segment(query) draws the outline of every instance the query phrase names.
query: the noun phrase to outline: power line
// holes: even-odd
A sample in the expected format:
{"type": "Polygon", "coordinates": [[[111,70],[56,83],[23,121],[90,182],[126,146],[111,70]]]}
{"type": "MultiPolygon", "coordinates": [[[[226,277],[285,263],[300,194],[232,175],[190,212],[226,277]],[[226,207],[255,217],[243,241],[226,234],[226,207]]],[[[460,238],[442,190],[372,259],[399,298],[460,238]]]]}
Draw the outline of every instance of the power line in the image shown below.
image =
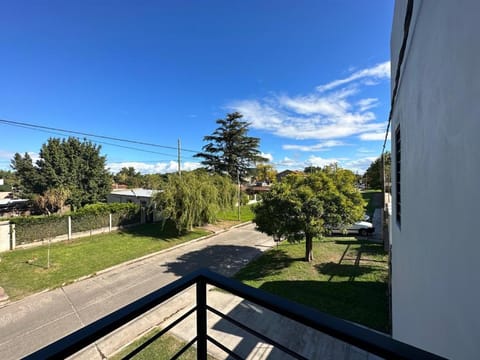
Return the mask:
{"type": "MultiPolygon", "coordinates": [[[[40,125],[14,121],[4,119],[0,119],[0,123],[8,125],[24,127],[37,129],[41,129],[54,131],[58,131],[69,134],[73,134],[105,139],[110,140],[132,143],[141,145],[150,146],[169,149],[177,150],[177,147],[162,145],[134,140],[94,134],[77,131],[44,126],[40,125]]],[[[188,149],[182,149],[184,151],[195,153],[201,152],[200,151],[188,149]]]]}
{"type": "MultiPolygon", "coordinates": [[[[175,158],[176,158],[176,155],[159,152],[156,151],[143,149],[134,147],[117,144],[96,140],[95,139],[95,143],[118,147],[132,150],[155,154],[160,155],[169,156],[175,158]]],[[[65,136],[68,134],[53,131],[45,130],[37,128],[33,128],[28,126],[20,125],[15,125],[11,125],[14,126],[40,132],[57,135],[60,136],[65,136]]]]}

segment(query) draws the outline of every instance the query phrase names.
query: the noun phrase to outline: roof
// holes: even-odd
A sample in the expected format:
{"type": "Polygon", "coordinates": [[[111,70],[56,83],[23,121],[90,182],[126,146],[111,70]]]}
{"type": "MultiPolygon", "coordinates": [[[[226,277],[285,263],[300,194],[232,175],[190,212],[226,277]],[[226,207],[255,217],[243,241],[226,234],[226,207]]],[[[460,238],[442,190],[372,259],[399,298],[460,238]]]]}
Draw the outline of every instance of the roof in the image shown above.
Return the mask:
{"type": "Polygon", "coordinates": [[[130,197],[142,197],[151,198],[158,192],[162,190],[154,190],[150,189],[136,188],[137,189],[116,190],[113,191],[109,194],[114,195],[116,195],[130,197]]]}

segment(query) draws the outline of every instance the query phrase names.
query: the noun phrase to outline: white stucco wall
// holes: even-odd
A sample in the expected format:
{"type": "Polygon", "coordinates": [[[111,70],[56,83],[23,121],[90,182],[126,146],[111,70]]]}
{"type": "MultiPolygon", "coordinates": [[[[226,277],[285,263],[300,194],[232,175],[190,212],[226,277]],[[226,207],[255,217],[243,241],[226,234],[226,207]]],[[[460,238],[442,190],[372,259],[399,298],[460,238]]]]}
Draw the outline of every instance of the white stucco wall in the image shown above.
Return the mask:
{"type": "MultiPolygon", "coordinates": [[[[392,147],[396,127],[400,124],[402,145],[401,177],[402,213],[401,227],[396,223],[395,196],[395,184],[393,184],[392,249],[392,314],[394,338],[449,358],[460,359],[480,358],[480,215],[480,36],[480,1],[476,0],[415,0],[413,26],[392,123],[392,147]]],[[[404,10],[407,1],[397,1],[392,32],[392,64],[396,64],[403,33],[404,10]]]]}

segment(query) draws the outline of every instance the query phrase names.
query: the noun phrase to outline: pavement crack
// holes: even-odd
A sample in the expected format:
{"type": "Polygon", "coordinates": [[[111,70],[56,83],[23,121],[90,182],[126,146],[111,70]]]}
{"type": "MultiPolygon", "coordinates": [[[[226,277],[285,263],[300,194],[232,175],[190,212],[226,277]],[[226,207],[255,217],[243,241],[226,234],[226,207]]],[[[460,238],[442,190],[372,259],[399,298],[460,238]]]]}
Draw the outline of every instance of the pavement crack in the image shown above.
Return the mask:
{"type": "Polygon", "coordinates": [[[86,326],[85,325],[85,324],[81,318],[80,315],[77,310],[73,303],[70,299],[66,292],[65,291],[63,287],[61,287],[61,289],[67,301],[70,305],[75,315],[78,319],[82,327],[86,326]]]}

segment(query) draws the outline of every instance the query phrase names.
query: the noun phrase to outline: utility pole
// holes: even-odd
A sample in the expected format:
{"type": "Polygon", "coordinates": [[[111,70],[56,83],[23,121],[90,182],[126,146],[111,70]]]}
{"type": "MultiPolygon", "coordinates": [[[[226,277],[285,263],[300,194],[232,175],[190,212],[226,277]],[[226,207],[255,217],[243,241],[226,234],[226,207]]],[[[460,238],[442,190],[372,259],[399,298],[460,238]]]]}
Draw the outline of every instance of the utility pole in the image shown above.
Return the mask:
{"type": "Polygon", "coordinates": [[[178,174],[181,178],[181,148],[180,137],[178,140],[178,174]]]}

